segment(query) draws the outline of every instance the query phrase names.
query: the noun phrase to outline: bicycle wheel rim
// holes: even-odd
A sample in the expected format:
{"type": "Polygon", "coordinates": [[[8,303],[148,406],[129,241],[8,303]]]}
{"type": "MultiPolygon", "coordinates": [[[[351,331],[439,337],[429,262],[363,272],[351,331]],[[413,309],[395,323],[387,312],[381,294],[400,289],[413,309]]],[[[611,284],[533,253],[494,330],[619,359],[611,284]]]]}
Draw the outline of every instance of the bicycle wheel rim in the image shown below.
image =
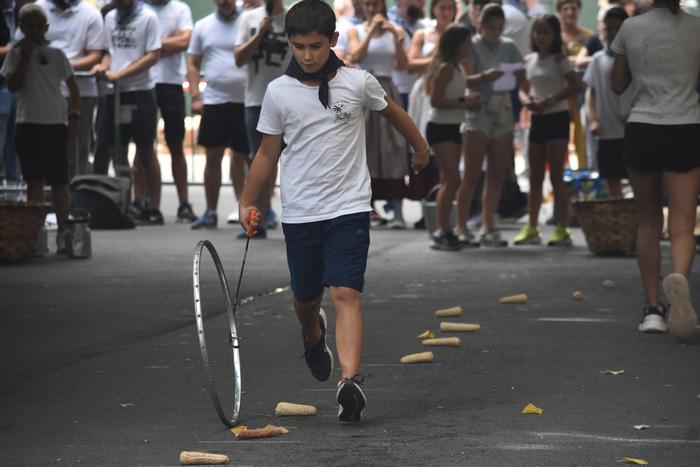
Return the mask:
{"type": "Polygon", "coordinates": [[[217,414],[226,427],[234,427],[239,419],[242,392],[241,387],[241,371],[239,347],[240,341],[237,333],[230,292],[228,284],[220,258],[212,243],[207,240],[202,240],[196,245],[193,263],[193,286],[194,304],[200,351],[204,368],[209,384],[209,391],[217,414]],[[234,400],[230,415],[226,414],[216,389],[214,374],[210,361],[206,343],[203,312],[200,290],[200,267],[202,255],[206,249],[213,260],[225,300],[229,329],[229,344],[231,348],[233,367],[233,374],[234,400]]]}

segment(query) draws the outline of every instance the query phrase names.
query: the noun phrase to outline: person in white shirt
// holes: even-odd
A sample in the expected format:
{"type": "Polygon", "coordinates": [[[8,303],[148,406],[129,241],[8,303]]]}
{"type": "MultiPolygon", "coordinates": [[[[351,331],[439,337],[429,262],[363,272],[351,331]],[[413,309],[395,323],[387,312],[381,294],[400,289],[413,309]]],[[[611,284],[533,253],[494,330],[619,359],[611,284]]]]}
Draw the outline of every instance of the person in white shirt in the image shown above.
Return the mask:
{"type": "Polygon", "coordinates": [[[548,165],[554,196],[554,216],[556,223],[554,231],[548,242],[548,246],[572,246],[571,234],[566,226],[568,218],[569,194],[563,178],[570,131],[570,120],[567,99],[581,91],[582,86],[581,81],[571,63],[563,53],[563,42],[561,36],[561,24],[556,16],[547,14],[536,18],[533,24],[531,37],[533,53],[526,56],[525,65],[527,82],[526,91],[521,94],[527,108],[532,112],[528,149],[530,191],[528,201],[529,221],[514,238],[514,245],[538,245],[542,242],[538,228],[538,221],[542,200],[542,187],[548,165]]]}
{"type": "MultiPolygon", "coordinates": [[[[155,83],[151,69],[158,62],[161,46],[157,15],[137,0],[115,0],[116,8],[110,11],[105,18],[105,32],[107,40],[107,51],[97,69],[98,76],[112,82],[119,87],[121,107],[130,106],[130,123],[121,122],[121,146],[126,146],[132,138],[136,146],[135,166],[143,168],[148,196],[148,205],[144,203],[145,195],[142,185],[135,184],[134,204],[138,209],[135,222],[142,225],[163,225],[163,219],[160,209],[161,185],[160,168],[154,149],[157,125],[157,110],[155,92],[155,83]]],[[[115,98],[113,89],[107,97],[105,112],[105,128],[114,129],[114,112],[115,98]]]]}
{"type": "MultiPolygon", "coordinates": [[[[260,144],[262,136],[257,130],[257,126],[264,94],[269,82],[282,75],[289,63],[292,55],[284,31],[285,18],[288,10],[284,5],[282,0],[267,0],[264,6],[245,12],[242,16],[235,48],[236,65],[241,67],[246,66],[248,77],[248,83],[246,87],[245,106],[246,127],[250,145],[251,155],[253,158],[260,144]]],[[[265,211],[267,229],[276,227],[277,223],[275,212],[269,206],[261,206],[265,211]]],[[[263,229],[258,236],[263,238],[267,235],[263,229]]],[[[274,189],[274,183],[270,183],[271,196],[274,189]]],[[[245,238],[244,232],[239,238],[245,238]]]]}
{"type": "Polygon", "coordinates": [[[61,50],[46,45],[47,19],[45,11],[37,4],[24,5],[19,14],[19,26],[25,37],[10,52],[4,62],[0,73],[6,80],[8,88],[17,95],[15,144],[27,186],[27,197],[30,202],[44,202],[44,181],[51,186],[58,227],[56,241],[58,254],[65,253],[65,231],[70,203],[68,182],[67,139],[77,139],[80,129],[80,115],[79,90],[69,61],[61,50]],[[60,88],[65,83],[68,89],[68,106],[60,88]]]}
{"type": "Polygon", "coordinates": [[[635,94],[625,130],[624,157],[635,197],[639,227],[636,247],[640,272],[646,300],[638,330],[642,332],[669,332],[677,338],[688,338],[696,334],[698,319],[690,299],[688,279],[696,253],[693,233],[700,190],[700,108],[696,86],[700,72],[700,18],[681,11],[680,0],[655,0],[650,11],[625,21],[611,46],[615,56],[611,79],[613,91],[620,96],[634,81],[635,94]],[[664,187],[669,210],[672,273],[663,280],[663,288],[670,307],[668,319],[664,322],[665,310],[659,299],[659,283],[661,260],[660,241],[662,230],[662,204],[664,187]]]}
{"type": "MultiPolygon", "coordinates": [[[[161,41],[160,59],[153,68],[157,104],[164,123],[164,135],[171,157],[171,169],[179,200],[179,205],[176,217],[178,222],[192,222],[197,219],[188,200],[187,165],[184,153],[183,144],[185,133],[185,98],[183,88],[185,73],[184,53],[187,49],[192,33],[192,15],[189,5],[179,0],[149,0],[148,4],[158,17],[161,41]]],[[[143,181],[141,177],[137,177],[135,182],[143,181]]]]}
{"type": "MultiPolygon", "coordinates": [[[[408,61],[404,44],[406,37],[405,31],[387,18],[386,0],[366,0],[364,10],[366,17],[365,22],[348,31],[348,41],[351,61],[360,68],[369,72],[378,80],[389,97],[398,102],[402,101],[401,96],[392,79],[393,71],[407,69],[408,61]]],[[[383,123],[376,113],[368,112],[366,116],[366,124],[368,163],[372,179],[373,199],[385,199],[393,204],[394,217],[389,221],[378,216],[376,211],[373,215],[372,226],[386,225],[391,229],[405,229],[406,225],[403,216],[403,200],[409,193],[404,179],[408,172],[407,149],[405,141],[396,129],[383,123]]]]}
{"type": "MultiPolygon", "coordinates": [[[[69,178],[91,172],[89,156],[94,144],[94,115],[97,98],[97,85],[91,69],[101,61],[104,46],[103,27],[103,20],[99,12],[94,6],[83,0],[37,0],[36,3],[46,12],[49,28],[45,37],[50,46],[63,50],[77,75],[76,79],[80,92],[81,130],[80,139],[69,141],[68,154],[69,178]]],[[[63,87],[64,96],[68,97],[68,89],[63,87]]],[[[19,32],[16,39],[21,40],[23,35],[19,32]]]]}
{"type": "Polygon", "coordinates": [[[607,181],[609,196],[613,198],[623,198],[622,179],[627,177],[627,172],[623,161],[624,143],[624,125],[630,110],[634,90],[634,86],[630,86],[621,97],[613,93],[610,80],[614,58],[614,53],[609,49],[609,45],[614,39],[623,23],[629,17],[622,7],[610,7],[601,20],[600,31],[601,37],[606,48],[595,53],[590,61],[583,78],[589,89],[587,96],[587,102],[588,128],[592,135],[597,138],[597,164],[600,178],[607,181]]]}
{"type": "Polygon", "coordinates": [[[336,397],[339,407],[338,418],[341,423],[360,422],[366,399],[361,387],[364,377],[359,374],[363,342],[363,332],[361,299],[369,245],[369,219],[371,186],[366,157],[364,111],[378,112],[405,137],[416,151],[412,161],[414,171],[419,171],[427,164],[430,151],[425,140],[405,112],[387,96],[377,79],[366,71],[348,68],[331,51],[337,40],[334,15],[330,6],[321,0],[302,0],[290,8],[286,27],[294,58],[285,74],[270,83],[263,100],[258,129],[263,135],[261,145],[253,161],[240,204],[240,217],[242,226],[252,234],[263,226],[258,204],[266,201],[268,184],[280,162],[280,188],[283,205],[282,220],[296,313],[302,328],[304,356],[313,376],[320,381],[328,381],[333,371],[333,356],[326,342],[327,317],[321,306],[325,287],[329,288],[336,315],[336,345],[341,372],[336,397]],[[280,157],[283,139],[288,144],[280,157]]]}
{"type": "Polygon", "coordinates": [[[245,124],[244,109],[245,86],[247,79],[246,70],[236,65],[233,51],[240,24],[241,16],[233,0],[215,0],[216,10],[196,23],[188,52],[188,76],[191,90],[193,111],[202,114],[198,137],[198,144],[206,148],[206,163],[204,171],[206,210],[192,226],[193,229],[208,228],[216,228],[218,223],[217,208],[221,183],[221,163],[227,147],[231,149],[230,173],[236,198],[240,197],[245,179],[246,164],[248,159],[249,147],[245,124]],[[200,92],[200,73],[202,69],[207,84],[203,96],[200,92]]]}

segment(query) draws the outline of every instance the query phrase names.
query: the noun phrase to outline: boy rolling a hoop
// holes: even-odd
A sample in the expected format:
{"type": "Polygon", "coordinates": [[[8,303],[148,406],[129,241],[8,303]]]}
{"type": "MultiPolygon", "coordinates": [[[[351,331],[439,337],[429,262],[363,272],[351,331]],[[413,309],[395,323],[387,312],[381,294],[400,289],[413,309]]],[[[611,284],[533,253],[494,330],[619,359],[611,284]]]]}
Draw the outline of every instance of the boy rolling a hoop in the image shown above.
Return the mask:
{"type": "MultiPolygon", "coordinates": [[[[323,382],[331,376],[334,359],[325,341],[327,318],[320,306],[325,287],[329,288],[336,315],[336,344],[341,372],[337,393],[340,423],[359,422],[366,403],[366,397],[360,385],[364,379],[359,372],[363,341],[363,324],[361,302],[369,243],[370,179],[366,160],[364,110],[377,111],[401,132],[415,150],[412,160],[413,170],[417,172],[427,165],[430,153],[428,145],[406,113],[386,96],[378,81],[366,71],[346,68],[331,50],[338,38],[333,10],[321,0],[301,0],[287,12],[285,27],[293,58],[285,74],[271,82],[267,87],[257,129],[263,134],[262,143],[253,161],[240,203],[241,226],[248,230],[248,214],[267,195],[266,188],[280,160],[280,188],[283,208],[282,221],[296,314],[301,324],[306,362],[313,376],[323,382]],[[283,139],[287,146],[279,157],[283,139]]],[[[259,213],[251,222],[254,230],[264,227],[259,213]]]]}

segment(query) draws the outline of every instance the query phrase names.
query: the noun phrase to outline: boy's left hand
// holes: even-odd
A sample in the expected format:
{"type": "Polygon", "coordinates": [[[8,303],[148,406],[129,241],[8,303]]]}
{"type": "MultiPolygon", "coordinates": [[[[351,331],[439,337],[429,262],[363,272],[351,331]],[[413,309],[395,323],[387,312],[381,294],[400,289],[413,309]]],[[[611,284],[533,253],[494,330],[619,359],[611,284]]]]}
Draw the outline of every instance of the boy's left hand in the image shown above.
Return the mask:
{"type": "Polygon", "coordinates": [[[417,152],[414,152],[411,158],[411,167],[415,174],[417,174],[428,165],[430,156],[430,151],[428,147],[427,150],[421,153],[417,152]]]}

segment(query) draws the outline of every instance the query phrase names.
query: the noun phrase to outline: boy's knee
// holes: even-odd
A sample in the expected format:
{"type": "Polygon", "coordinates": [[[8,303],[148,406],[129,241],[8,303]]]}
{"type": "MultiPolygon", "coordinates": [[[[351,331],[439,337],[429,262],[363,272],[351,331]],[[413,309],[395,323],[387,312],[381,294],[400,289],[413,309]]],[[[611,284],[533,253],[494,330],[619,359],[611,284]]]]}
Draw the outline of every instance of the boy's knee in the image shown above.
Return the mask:
{"type": "Polygon", "coordinates": [[[359,302],[361,297],[361,293],[357,290],[349,287],[330,287],[331,294],[334,301],[345,303],[350,303],[359,302]]]}

